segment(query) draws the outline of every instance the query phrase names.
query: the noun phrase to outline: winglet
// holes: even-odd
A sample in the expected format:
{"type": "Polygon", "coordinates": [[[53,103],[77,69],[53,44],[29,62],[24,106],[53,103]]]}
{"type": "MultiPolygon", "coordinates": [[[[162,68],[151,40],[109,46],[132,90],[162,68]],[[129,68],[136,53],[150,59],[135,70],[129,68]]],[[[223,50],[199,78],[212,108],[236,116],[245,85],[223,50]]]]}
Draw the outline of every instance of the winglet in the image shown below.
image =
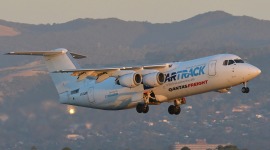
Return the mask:
{"type": "Polygon", "coordinates": [[[15,53],[13,52],[8,52],[10,53],[6,53],[3,55],[11,55],[15,53]]]}

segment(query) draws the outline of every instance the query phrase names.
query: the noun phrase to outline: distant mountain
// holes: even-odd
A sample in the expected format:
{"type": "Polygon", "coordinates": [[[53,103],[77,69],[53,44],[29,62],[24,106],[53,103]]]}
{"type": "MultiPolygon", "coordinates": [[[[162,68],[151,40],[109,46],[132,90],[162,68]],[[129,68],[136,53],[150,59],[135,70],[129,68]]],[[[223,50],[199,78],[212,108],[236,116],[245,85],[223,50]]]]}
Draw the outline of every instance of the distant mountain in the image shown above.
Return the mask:
{"type": "Polygon", "coordinates": [[[19,32],[18,32],[14,29],[6,26],[0,25],[0,37],[3,36],[15,36],[19,34],[21,33],[19,32]]]}
{"type": "MultiPolygon", "coordinates": [[[[182,54],[187,55],[191,51],[195,51],[199,50],[200,56],[205,56],[204,51],[210,51],[214,54],[222,52],[232,52],[233,49],[270,48],[270,21],[266,21],[244,16],[233,16],[227,13],[220,11],[216,11],[195,16],[195,17],[179,22],[160,24],[153,24],[146,22],[128,22],[113,18],[109,19],[79,19],[65,23],[60,24],[34,25],[0,21],[0,25],[9,27],[21,33],[16,36],[11,38],[7,37],[0,37],[0,51],[5,52],[16,50],[37,50],[52,49],[62,47],[79,52],[87,54],[90,58],[83,64],[100,64],[102,65],[128,63],[128,64],[137,63],[143,63],[164,62],[170,60],[175,60],[184,59],[182,54]],[[112,57],[116,59],[109,59],[112,57]]],[[[187,57],[192,58],[192,55],[187,57]]]]}
{"type": "Polygon", "coordinates": [[[262,74],[248,84],[252,93],[244,95],[240,92],[241,86],[233,88],[230,94],[211,93],[187,97],[187,104],[182,107],[181,116],[172,116],[167,113],[168,103],[157,106],[151,106],[149,114],[144,115],[138,114],[134,109],[122,111],[106,111],[77,107],[76,115],[69,115],[66,110],[70,107],[57,103],[58,96],[44,65],[39,57],[21,56],[12,56],[0,55],[0,149],[30,149],[33,145],[39,149],[61,149],[67,146],[73,149],[119,149],[167,149],[176,142],[187,143],[194,143],[196,139],[205,139],[210,143],[229,143],[234,144],[241,148],[256,149],[264,149],[269,146],[269,136],[270,110],[269,104],[270,74],[269,66],[270,62],[270,22],[245,16],[234,16],[221,11],[216,11],[198,15],[184,21],[162,24],[154,24],[147,22],[137,22],[123,21],[115,18],[105,19],[79,19],[60,24],[46,24],[36,25],[17,23],[0,20],[0,53],[5,53],[11,51],[34,50],[48,50],[63,47],[75,52],[87,55],[88,58],[80,60],[80,64],[84,67],[99,67],[121,65],[121,66],[168,62],[176,60],[186,60],[219,53],[234,53],[263,70],[262,74]]]}

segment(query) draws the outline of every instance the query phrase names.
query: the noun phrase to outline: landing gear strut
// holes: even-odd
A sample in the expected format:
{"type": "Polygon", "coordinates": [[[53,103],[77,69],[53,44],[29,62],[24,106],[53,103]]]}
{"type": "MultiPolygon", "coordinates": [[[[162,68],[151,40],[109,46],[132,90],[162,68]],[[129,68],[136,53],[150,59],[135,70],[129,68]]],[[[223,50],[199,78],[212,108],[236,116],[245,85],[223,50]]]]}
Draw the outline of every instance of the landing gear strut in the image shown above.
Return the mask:
{"type": "Polygon", "coordinates": [[[247,82],[242,83],[244,84],[244,86],[241,91],[243,92],[241,93],[249,93],[250,90],[247,86],[247,82]]]}
{"type": "Polygon", "coordinates": [[[182,99],[178,99],[174,100],[174,105],[170,105],[168,109],[169,114],[174,115],[172,114],[179,115],[181,113],[181,109],[180,105],[185,104],[186,103],[186,99],[184,98],[180,98],[182,99]]]}

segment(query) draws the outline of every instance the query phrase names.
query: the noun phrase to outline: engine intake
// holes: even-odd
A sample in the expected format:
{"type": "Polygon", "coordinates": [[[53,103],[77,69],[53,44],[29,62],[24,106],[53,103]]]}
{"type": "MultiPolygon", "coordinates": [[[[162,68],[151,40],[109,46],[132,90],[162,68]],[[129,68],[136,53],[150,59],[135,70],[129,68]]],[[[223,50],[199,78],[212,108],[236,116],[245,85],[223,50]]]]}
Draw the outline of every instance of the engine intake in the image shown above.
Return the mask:
{"type": "Polygon", "coordinates": [[[143,76],[143,84],[146,86],[151,87],[155,87],[161,85],[165,82],[165,75],[163,73],[159,72],[153,72],[155,73],[151,73],[143,76]]]}
{"type": "Polygon", "coordinates": [[[120,77],[118,80],[119,85],[126,87],[132,88],[137,86],[141,84],[142,82],[142,76],[140,74],[134,73],[130,73],[132,74],[126,74],[120,77]]]}

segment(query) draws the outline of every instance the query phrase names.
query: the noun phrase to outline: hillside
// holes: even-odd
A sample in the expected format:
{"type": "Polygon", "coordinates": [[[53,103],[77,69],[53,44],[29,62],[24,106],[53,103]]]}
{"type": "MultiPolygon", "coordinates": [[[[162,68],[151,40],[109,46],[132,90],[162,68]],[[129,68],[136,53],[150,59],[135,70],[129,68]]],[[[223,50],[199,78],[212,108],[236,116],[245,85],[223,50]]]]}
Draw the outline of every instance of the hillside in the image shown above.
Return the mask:
{"type": "MultiPolygon", "coordinates": [[[[210,52],[213,54],[224,52],[232,52],[236,49],[258,49],[269,48],[270,34],[270,22],[244,16],[233,16],[224,12],[217,11],[199,15],[184,21],[167,24],[153,24],[146,22],[127,22],[116,19],[79,19],[62,24],[32,25],[15,23],[0,21],[0,25],[4,25],[18,30],[21,34],[13,38],[5,37],[0,37],[0,47],[1,51],[6,52],[16,50],[37,50],[52,49],[62,47],[88,55],[88,59],[83,61],[84,64],[98,64],[100,65],[126,63],[130,64],[135,63],[146,63],[161,62],[184,59],[184,56],[190,58],[194,58],[190,51],[199,53],[199,56],[206,56],[210,52]],[[116,59],[109,59],[112,57],[116,59]]],[[[237,54],[242,54],[240,50],[237,54]]]]}
{"type": "Polygon", "coordinates": [[[241,86],[234,88],[230,94],[211,93],[188,97],[188,102],[180,116],[170,116],[167,112],[168,103],[157,106],[152,106],[150,112],[145,115],[138,114],[134,109],[122,111],[105,111],[76,107],[77,112],[74,116],[67,113],[67,106],[58,103],[58,97],[44,65],[39,57],[12,56],[0,55],[0,137],[5,137],[0,139],[0,149],[29,149],[34,145],[39,149],[60,149],[66,146],[76,149],[107,149],[111,146],[115,149],[167,149],[176,142],[187,143],[194,143],[196,139],[207,139],[208,143],[232,143],[242,148],[255,149],[264,149],[269,146],[269,135],[266,131],[270,130],[269,124],[270,118],[269,95],[270,72],[269,68],[270,60],[270,21],[260,20],[246,16],[235,16],[220,11],[216,11],[198,15],[184,21],[162,24],[153,24],[146,22],[128,22],[113,18],[107,19],[79,19],[61,24],[46,24],[36,25],[17,23],[0,20],[0,33],[8,33],[13,36],[0,36],[0,50],[3,54],[10,51],[37,50],[47,50],[62,47],[89,57],[78,62],[84,67],[96,67],[145,64],[168,62],[178,60],[182,61],[219,53],[234,53],[261,69],[262,73],[258,78],[250,82],[251,94],[244,95],[240,92],[241,86]]]}
{"type": "Polygon", "coordinates": [[[15,29],[1,25],[0,26],[0,37],[3,36],[17,36],[19,34],[21,34],[15,30],[15,29]]]}

